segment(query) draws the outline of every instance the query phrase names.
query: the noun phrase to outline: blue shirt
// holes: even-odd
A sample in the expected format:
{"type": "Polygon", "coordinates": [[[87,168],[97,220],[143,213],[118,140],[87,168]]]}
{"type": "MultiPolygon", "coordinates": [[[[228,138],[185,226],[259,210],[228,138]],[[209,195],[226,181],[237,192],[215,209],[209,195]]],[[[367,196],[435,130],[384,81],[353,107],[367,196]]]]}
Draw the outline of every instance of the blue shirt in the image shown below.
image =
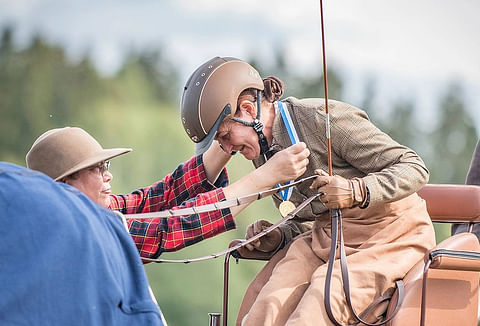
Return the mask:
{"type": "Polygon", "coordinates": [[[0,162],[0,269],[0,325],[163,325],[160,310],[150,296],[146,274],[134,243],[116,214],[96,204],[74,188],[54,181],[46,175],[8,163],[0,162]]]}

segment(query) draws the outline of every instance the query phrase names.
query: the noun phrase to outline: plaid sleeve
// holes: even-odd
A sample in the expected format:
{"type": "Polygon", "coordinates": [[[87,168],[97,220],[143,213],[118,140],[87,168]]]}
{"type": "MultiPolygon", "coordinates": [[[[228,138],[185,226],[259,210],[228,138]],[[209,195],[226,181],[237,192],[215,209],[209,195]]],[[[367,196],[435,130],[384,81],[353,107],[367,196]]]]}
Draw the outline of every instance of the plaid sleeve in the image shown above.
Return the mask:
{"type": "MultiPolygon", "coordinates": [[[[163,210],[203,205],[220,201],[225,199],[222,189],[215,186],[228,184],[228,177],[225,169],[221,174],[214,185],[207,180],[203,164],[202,156],[195,156],[183,164],[179,165],[173,173],[149,187],[138,189],[127,195],[111,195],[111,209],[120,211],[125,214],[155,212],[163,210]]],[[[187,216],[163,218],[144,220],[129,220],[128,224],[130,233],[142,257],[158,257],[163,251],[174,251],[236,227],[229,208],[219,211],[215,211],[187,216]]]]}
{"type": "Polygon", "coordinates": [[[213,186],[206,177],[203,163],[203,159],[201,155],[193,157],[185,163],[181,164],[170,174],[166,176],[161,180],[148,187],[138,189],[129,194],[123,195],[111,195],[111,201],[110,208],[114,210],[118,210],[125,214],[152,212],[159,211],[172,208],[180,205],[185,201],[195,197],[196,195],[216,189],[216,185],[222,187],[228,185],[228,177],[225,168],[213,186]]]}

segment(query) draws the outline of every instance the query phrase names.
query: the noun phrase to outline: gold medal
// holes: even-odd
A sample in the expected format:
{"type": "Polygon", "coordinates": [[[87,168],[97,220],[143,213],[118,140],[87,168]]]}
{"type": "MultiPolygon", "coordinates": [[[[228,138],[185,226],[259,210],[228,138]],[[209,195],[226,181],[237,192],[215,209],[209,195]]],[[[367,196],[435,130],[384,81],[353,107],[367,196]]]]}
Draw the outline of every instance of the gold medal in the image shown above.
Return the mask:
{"type": "Polygon", "coordinates": [[[280,214],[284,217],[285,217],[296,208],[294,204],[290,201],[286,200],[287,201],[282,201],[279,206],[279,208],[280,214]]]}

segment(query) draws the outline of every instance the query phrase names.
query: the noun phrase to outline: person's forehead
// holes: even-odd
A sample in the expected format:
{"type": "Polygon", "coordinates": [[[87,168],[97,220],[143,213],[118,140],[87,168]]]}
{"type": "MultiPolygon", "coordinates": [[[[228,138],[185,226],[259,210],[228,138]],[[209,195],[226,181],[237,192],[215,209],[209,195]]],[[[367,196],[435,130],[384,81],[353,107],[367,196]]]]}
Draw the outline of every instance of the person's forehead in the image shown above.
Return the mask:
{"type": "Polygon", "coordinates": [[[217,130],[217,136],[220,133],[226,132],[231,128],[233,121],[230,119],[223,121],[219,126],[217,130]]]}

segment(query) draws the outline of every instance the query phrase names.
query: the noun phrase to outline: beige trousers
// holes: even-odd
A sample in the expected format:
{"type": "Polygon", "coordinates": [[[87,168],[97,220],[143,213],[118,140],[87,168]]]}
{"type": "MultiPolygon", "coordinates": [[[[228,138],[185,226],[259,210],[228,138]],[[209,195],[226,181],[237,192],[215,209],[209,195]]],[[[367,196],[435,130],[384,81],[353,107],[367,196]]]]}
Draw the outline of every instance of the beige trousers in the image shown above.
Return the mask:
{"type": "MultiPolygon", "coordinates": [[[[343,210],[343,228],[350,279],[351,297],[355,310],[360,315],[376,297],[393,291],[395,280],[402,279],[414,264],[423,258],[424,252],[435,245],[434,231],[423,200],[414,194],[406,198],[396,202],[368,208],[364,210],[356,208],[343,210]]],[[[285,256],[274,267],[268,264],[248,289],[245,299],[252,302],[250,310],[248,301],[241,306],[240,313],[248,312],[242,323],[247,326],[272,325],[332,325],[326,313],[324,305],[324,289],[331,235],[329,218],[323,217],[316,220],[312,232],[298,237],[285,252],[285,256]],[[258,283],[263,281],[265,285],[258,283]]],[[[343,293],[338,259],[332,276],[331,291],[331,302],[333,314],[340,323],[353,323],[351,311],[347,308],[346,301],[343,293]]],[[[386,304],[375,310],[374,316],[369,317],[370,322],[380,318],[386,308],[386,304]]]]}

